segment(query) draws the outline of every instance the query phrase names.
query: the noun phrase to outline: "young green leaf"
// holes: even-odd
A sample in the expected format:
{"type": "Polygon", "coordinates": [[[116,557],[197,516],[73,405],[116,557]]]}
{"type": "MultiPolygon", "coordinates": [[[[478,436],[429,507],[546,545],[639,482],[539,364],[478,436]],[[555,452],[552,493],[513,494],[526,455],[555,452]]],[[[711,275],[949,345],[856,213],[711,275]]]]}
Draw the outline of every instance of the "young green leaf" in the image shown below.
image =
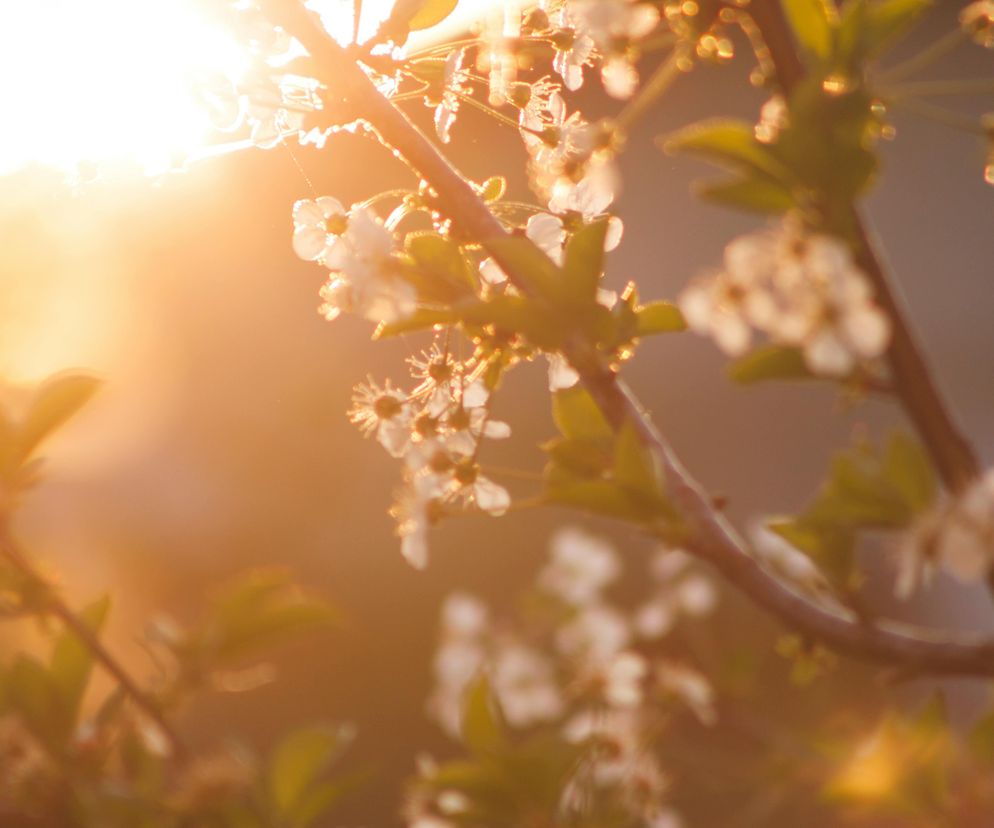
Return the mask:
{"type": "Polygon", "coordinates": [[[730,379],[740,384],[747,385],[770,380],[807,379],[814,379],[804,361],[803,355],[799,349],[785,346],[768,345],[761,347],[730,363],[726,370],[730,379]]]}
{"type": "Polygon", "coordinates": [[[604,246],[609,219],[605,217],[582,226],[572,234],[565,246],[563,267],[565,284],[565,293],[567,297],[580,303],[589,303],[595,300],[597,287],[603,270],[604,246]]]}
{"type": "Polygon", "coordinates": [[[64,374],[49,379],[39,388],[21,425],[17,430],[14,442],[14,447],[8,462],[17,466],[27,460],[42,442],[71,417],[91,398],[99,386],[99,381],[90,376],[81,374],[64,374]]]}
{"type": "Polygon", "coordinates": [[[753,125],[745,121],[717,118],[690,125],[662,140],[662,148],[669,153],[685,152],[699,156],[720,166],[737,171],[742,171],[788,185],[791,180],[790,173],[770,150],[755,138],[753,125]]]}
{"type": "MultiPolygon", "coordinates": [[[[92,670],[93,656],[89,649],[72,630],[65,629],[56,641],[50,663],[50,673],[60,695],[67,722],[70,726],[75,723],[92,670]]],[[[105,596],[87,607],[79,613],[79,617],[94,634],[99,634],[106,620],[111,604],[109,596],[105,596]]]]}
{"type": "Polygon", "coordinates": [[[458,0],[423,0],[419,5],[418,9],[408,21],[408,25],[411,31],[416,31],[429,28],[441,22],[451,14],[456,7],[458,0]]]}
{"type": "Polygon", "coordinates": [[[618,434],[615,445],[613,471],[614,479],[631,494],[642,495],[651,498],[658,496],[660,491],[658,472],[652,453],[643,445],[634,427],[630,422],[626,422],[618,434]]]}
{"type": "Polygon", "coordinates": [[[492,176],[484,181],[480,186],[479,191],[481,198],[488,203],[492,203],[500,200],[505,194],[507,187],[507,182],[505,178],[501,176],[492,176]]]}
{"type": "Polygon", "coordinates": [[[694,186],[694,192],[700,199],[729,207],[764,214],[780,215],[787,212],[797,205],[790,189],[782,184],[769,178],[751,177],[727,182],[709,183],[699,183],[694,186]]]}
{"type": "Polygon", "coordinates": [[[933,5],[932,0],[857,0],[844,6],[839,36],[840,48],[845,58],[860,60],[876,57],[895,44],[914,24],[921,15],[933,5]]]}
{"type": "Polygon", "coordinates": [[[926,454],[919,443],[903,432],[895,432],[889,440],[884,459],[884,472],[888,480],[902,495],[906,503],[915,514],[927,509],[934,503],[938,489],[934,472],[926,454]]]}
{"type": "Polygon", "coordinates": [[[833,39],[833,29],[838,26],[838,15],[832,0],[782,0],[784,10],[799,43],[811,54],[824,60],[828,58],[831,52],[833,39]]]}
{"type": "MultiPolygon", "coordinates": [[[[296,730],[285,737],[277,747],[271,759],[268,776],[270,796],[276,812],[294,826],[302,826],[318,815],[310,798],[327,769],[340,754],[350,738],[350,731],[341,727],[318,725],[296,730]],[[305,810],[307,820],[299,819],[301,806],[307,806],[305,810]]],[[[331,805],[331,799],[326,790],[320,799],[322,804],[331,805]]]]}
{"type": "Polygon", "coordinates": [[[586,390],[579,386],[556,391],[552,396],[553,418],[559,430],[565,437],[598,442],[608,442],[613,440],[612,429],[597,405],[586,390]]]}
{"type": "Polygon", "coordinates": [[[672,303],[661,300],[636,308],[636,327],[635,336],[639,337],[664,333],[678,332],[686,330],[686,322],[679,308],[672,303]]]}
{"type": "Polygon", "coordinates": [[[495,705],[489,684],[485,677],[481,677],[470,686],[465,696],[462,714],[461,729],[462,739],[473,752],[479,755],[486,755],[498,751],[506,744],[500,714],[495,705]]]}

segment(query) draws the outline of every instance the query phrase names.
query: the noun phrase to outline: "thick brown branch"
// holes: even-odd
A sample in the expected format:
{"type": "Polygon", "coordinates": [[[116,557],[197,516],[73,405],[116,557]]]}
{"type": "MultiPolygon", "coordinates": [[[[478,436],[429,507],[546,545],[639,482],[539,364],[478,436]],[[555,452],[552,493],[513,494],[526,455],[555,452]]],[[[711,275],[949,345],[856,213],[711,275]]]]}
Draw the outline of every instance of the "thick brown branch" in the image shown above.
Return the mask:
{"type": "MultiPolygon", "coordinates": [[[[578,338],[562,349],[592,396],[615,429],[630,421],[645,444],[661,458],[671,496],[684,514],[689,528],[688,548],[720,569],[733,585],[794,630],[850,656],[937,674],[994,675],[994,642],[971,639],[948,640],[922,632],[905,632],[893,626],[871,625],[813,604],[781,583],[753,557],[724,518],[713,510],[710,498],[687,473],[631,392],[590,346],[578,338]]],[[[528,269],[504,258],[501,246],[490,244],[508,235],[472,188],[408,119],[376,91],[371,82],[298,0],[260,0],[271,19],[301,41],[319,66],[322,80],[348,103],[356,117],[367,119],[385,141],[395,148],[437,193],[437,205],[465,235],[482,243],[503,268],[511,282],[527,293],[535,294],[528,269]]]]}
{"type": "MultiPolygon", "coordinates": [[[[878,301],[890,318],[893,331],[887,354],[895,392],[922,439],[946,486],[953,492],[961,491],[979,474],[979,463],[973,450],[962,434],[940,392],[900,300],[885,271],[880,254],[857,209],[852,207],[851,221],[855,230],[856,258],[872,284],[878,301]]],[[[805,71],[779,0],[752,0],[748,10],[762,41],[760,47],[772,65],[778,85],[787,96],[804,77],[805,71]]]]}
{"type": "MultiPolygon", "coordinates": [[[[157,705],[139,686],[112,654],[107,650],[94,632],[53,590],[45,589],[45,610],[58,618],[80,641],[97,661],[110,675],[136,707],[154,723],[168,743],[171,756],[176,759],[182,759],[186,753],[185,745],[157,705]]],[[[21,551],[6,529],[2,528],[0,532],[0,555],[30,583],[47,586],[45,580],[30,561],[21,551]]]]}

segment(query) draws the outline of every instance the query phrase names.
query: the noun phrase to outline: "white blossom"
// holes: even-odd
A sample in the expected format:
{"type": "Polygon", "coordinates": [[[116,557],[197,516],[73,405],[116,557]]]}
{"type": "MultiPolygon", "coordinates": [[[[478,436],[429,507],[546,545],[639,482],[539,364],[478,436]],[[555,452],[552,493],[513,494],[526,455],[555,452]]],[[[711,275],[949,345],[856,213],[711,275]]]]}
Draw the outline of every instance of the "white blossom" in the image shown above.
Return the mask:
{"type": "Polygon", "coordinates": [[[507,721],[514,727],[528,727],[542,722],[554,720],[563,714],[564,703],[551,662],[536,650],[517,644],[500,647],[495,657],[493,665],[493,688],[507,721]]]}
{"type": "Polygon", "coordinates": [[[846,376],[860,363],[881,356],[889,343],[890,325],[887,316],[876,304],[865,276],[854,262],[847,243],[836,237],[805,233],[795,222],[786,222],[775,230],[739,237],[726,248],[724,270],[713,276],[696,280],[684,290],[678,301],[690,328],[712,337],[729,355],[741,355],[751,344],[753,328],[767,335],[772,342],[800,348],[810,372],[826,376],[846,376]]]}
{"type": "Polygon", "coordinates": [[[616,552],[610,543],[575,527],[568,527],[558,531],[551,541],[551,560],[538,576],[538,583],[544,589],[572,605],[580,607],[587,605],[600,598],[603,589],[619,576],[620,568],[616,552]]]}

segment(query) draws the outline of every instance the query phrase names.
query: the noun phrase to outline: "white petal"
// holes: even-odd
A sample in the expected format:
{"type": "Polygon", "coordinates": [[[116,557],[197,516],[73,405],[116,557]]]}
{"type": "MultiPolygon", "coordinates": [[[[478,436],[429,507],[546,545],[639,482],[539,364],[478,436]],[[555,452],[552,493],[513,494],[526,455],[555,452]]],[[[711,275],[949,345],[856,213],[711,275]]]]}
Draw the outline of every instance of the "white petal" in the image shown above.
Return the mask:
{"type": "Polygon", "coordinates": [[[415,569],[422,570],[426,568],[428,560],[427,532],[423,529],[419,529],[403,537],[401,541],[401,552],[406,561],[415,569]]]}
{"type": "Polygon", "coordinates": [[[403,457],[410,442],[411,431],[406,418],[396,418],[398,419],[380,421],[377,431],[377,440],[387,451],[392,456],[398,458],[403,457]]]}
{"type": "Polygon", "coordinates": [[[561,218],[545,213],[540,213],[530,217],[526,225],[525,234],[530,239],[545,252],[551,254],[561,253],[562,248],[565,238],[565,233],[561,218]]]}
{"type": "Polygon", "coordinates": [[[292,213],[294,224],[315,227],[323,227],[324,215],[319,205],[315,201],[308,199],[297,200],[293,207],[292,213]]]}
{"type": "Polygon", "coordinates": [[[890,337],[890,324],[887,316],[877,307],[868,303],[851,310],[846,314],[842,322],[847,338],[858,354],[865,358],[873,358],[882,354],[887,347],[890,337]]]}
{"type": "Polygon", "coordinates": [[[575,386],[579,380],[579,375],[569,364],[564,357],[558,354],[547,355],[549,364],[548,373],[550,391],[555,391],[562,390],[575,386]]]}
{"type": "Polygon", "coordinates": [[[739,356],[746,351],[751,341],[752,332],[749,326],[739,315],[726,311],[722,311],[715,315],[711,326],[712,334],[718,346],[727,354],[731,356],[739,356]]]}
{"type": "Polygon", "coordinates": [[[608,221],[604,244],[604,250],[607,252],[611,251],[618,247],[622,239],[624,227],[622,220],[616,216],[611,216],[608,221]]]}
{"type": "Polygon", "coordinates": [[[484,405],[491,394],[482,380],[475,380],[463,390],[462,397],[462,403],[465,408],[478,408],[484,405]]]}
{"type": "Polygon", "coordinates": [[[322,257],[326,252],[328,236],[323,228],[301,225],[294,231],[292,241],[293,249],[297,256],[308,261],[315,261],[322,257]]]}
{"type": "Polygon", "coordinates": [[[346,215],[346,211],[340,201],[333,197],[327,196],[322,196],[317,199],[316,203],[320,209],[324,219],[346,215]]]}
{"type": "Polygon", "coordinates": [[[507,276],[496,262],[492,258],[487,258],[480,264],[479,269],[481,277],[485,281],[493,285],[501,284],[507,280],[507,276]]]}
{"type": "Polygon", "coordinates": [[[483,427],[482,436],[491,439],[505,439],[511,436],[511,429],[508,423],[500,421],[488,420],[483,427]]]}
{"type": "Polygon", "coordinates": [[[814,373],[825,376],[844,376],[851,371],[854,361],[852,355],[833,330],[827,328],[815,334],[813,338],[808,341],[804,348],[804,357],[807,367],[814,373]]]}
{"type": "Polygon", "coordinates": [[[630,98],[638,85],[638,74],[635,68],[625,58],[612,58],[603,65],[601,72],[601,78],[606,92],[612,97],[623,100],[630,98]]]}
{"type": "Polygon", "coordinates": [[[503,515],[508,509],[511,503],[510,496],[506,489],[484,477],[479,476],[473,486],[473,494],[476,506],[494,516],[503,515]]]}

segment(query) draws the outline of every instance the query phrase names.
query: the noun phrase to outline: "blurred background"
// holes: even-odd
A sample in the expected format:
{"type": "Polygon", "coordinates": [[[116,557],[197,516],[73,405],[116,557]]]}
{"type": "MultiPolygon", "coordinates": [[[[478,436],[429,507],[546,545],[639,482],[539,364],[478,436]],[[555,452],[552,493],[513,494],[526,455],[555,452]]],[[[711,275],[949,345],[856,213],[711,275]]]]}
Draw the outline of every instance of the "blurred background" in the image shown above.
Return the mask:
{"type": "MultiPolygon", "coordinates": [[[[279,681],[250,693],[211,697],[187,713],[182,726],[202,746],[236,732],[262,747],[291,726],[316,719],[354,721],[359,733],[350,760],[371,772],[373,781],[347,801],[330,824],[397,825],[402,783],[420,750],[452,751],[423,713],[439,600],[455,587],[479,593],[500,607],[535,574],[553,529],[567,522],[588,524],[635,557],[649,549],[643,538],[560,511],[460,519],[435,531],[428,571],[416,572],[402,561],[387,510],[399,476],[396,464],[345,420],[352,387],[369,374],[405,381],[403,357],[427,344],[418,338],[371,344],[369,324],[348,317],[329,324],[316,314],[321,269],[293,257],[290,210],[296,199],[331,194],[347,204],[414,181],[404,167],[373,141],[350,135],[337,136],[324,148],[248,150],[193,164],[183,173],[145,177],[129,164],[70,170],[9,161],[24,136],[0,138],[0,286],[0,376],[14,405],[38,379],[65,368],[86,368],[106,381],[98,397],[49,446],[48,480],[28,499],[18,519],[19,534],[80,602],[108,590],[116,596],[109,637],[138,674],[150,669],[135,633],[159,612],[192,620],[217,585],[246,566],[277,563],[343,610],[344,625],[281,650],[279,681]]],[[[867,207],[943,388],[987,465],[994,459],[994,188],[982,182],[984,147],[979,139],[895,110],[896,139],[883,146],[884,174],[867,207]]],[[[688,334],[647,342],[625,373],[697,478],[726,497],[735,520],[798,509],[817,488],[833,451],[845,445],[855,428],[880,433],[902,419],[883,401],[846,408],[831,388],[804,386],[733,387],[723,377],[723,359],[710,343],[688,334]]],[[[625,223],[625,241],[610,259],[607,280],[613,288],[635,278],[644,297],[673,298],[690,277],[720,263],[722,244],[761,222],[699,203],[688,195],[689,182],[709,172],[700,164],[664,156],[653,144],[655,136],[710,114],[755,117],[765,97],[746,80],[754,62],[742,41],[730,66],[702,66],[684,78],[633,133],[621,162],[626,187],[617,208],[625,223]]],[[[541,471],[539,443],[553,434],[542,365],[516,371],[497,399],[496,414],[512,424],[514,439],[490,450],[499,465],[541,471]]],[[[511,196],[528,198],[518,135],[464,107],[453,133],[452,158],[475,181],[512,171],[511,196]]],[[[920,620],[975,629],[994,627],[986,593],[943,582],[912,606],[891,608],[920,620]]],[[[956,78],[992,73],[990,52],[965,48],[932,69],[927,77],[956,78]]],[[[955,25],[955,5],[940,4],[896,57],[955,25]]],[[[771,649],[771,627],[749,608],[733,603],[736,625],[771,649]]],[[[613,111],[593,74],[576,101],[592,116],[613,111]]],[[[49,143],[72,145],[75,123],[65,119],[49,143]]],[[[886,563],[874,563],[883,605],[889,605],[886,563]]],[[[955,102],[964,111],[991,111],[991,97],[955,102]]],[[[409,110],[425,125],[431,111],[414,103],[409,110]]],[[[511,484],[516,495],[535,493],[526,483],[511,484]]],[[[964,687],[964,706],[980,690],[964,687]]]]}

